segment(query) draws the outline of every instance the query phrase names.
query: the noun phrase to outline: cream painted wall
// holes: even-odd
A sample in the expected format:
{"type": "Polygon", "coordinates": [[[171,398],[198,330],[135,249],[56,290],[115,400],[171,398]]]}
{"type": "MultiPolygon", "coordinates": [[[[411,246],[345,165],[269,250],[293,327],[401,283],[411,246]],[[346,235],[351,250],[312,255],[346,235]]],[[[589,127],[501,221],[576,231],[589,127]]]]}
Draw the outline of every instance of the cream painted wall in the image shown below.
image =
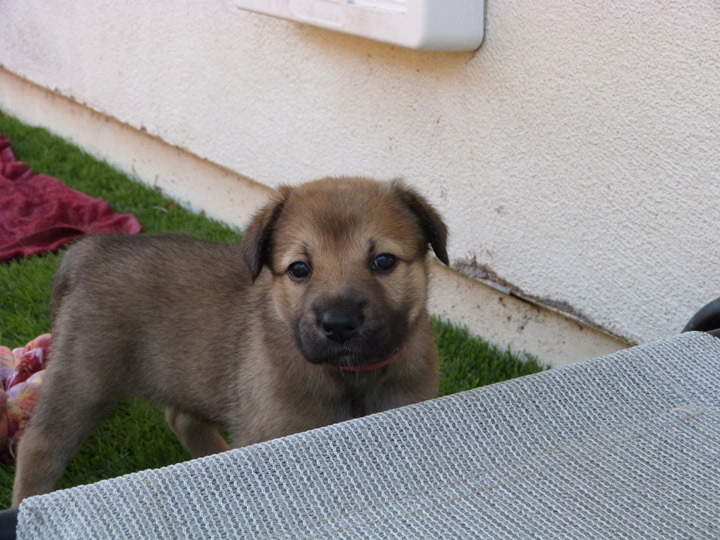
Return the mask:
{"type": "Polygon", "coordinates": [[[0,3],[0,62],[7,70],[266,185],[293,183],[324,175],[359,174],[381,177],[405,176],[444,212],[452,233],[450,253],[454,262],[484,265],[525,294],[564,307],[629,340],[643,342],[677,332],[698,307],[720,294],[718,263],[720,180],[720,6],[714,1],[579,2],[546,0],[530,3],[489,0],[486,41],[475,53],[430,53],[405,50],[237,10],[230,0],[211,2],[86,2],[26,0],[0,3]]]}

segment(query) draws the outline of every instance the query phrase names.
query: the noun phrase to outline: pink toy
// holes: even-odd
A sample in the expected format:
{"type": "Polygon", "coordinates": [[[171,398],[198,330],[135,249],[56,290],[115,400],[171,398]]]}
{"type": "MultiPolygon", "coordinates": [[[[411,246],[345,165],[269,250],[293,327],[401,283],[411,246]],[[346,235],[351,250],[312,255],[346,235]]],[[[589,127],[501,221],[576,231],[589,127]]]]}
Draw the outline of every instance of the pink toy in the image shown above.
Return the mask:
{"type": "Polygon", "coordinates": [[[7,464],[14,463],[16,446],[32,414],[47,363],[50,357],[51,334],[44,334],[29,342],[25,347],[17,348],[11,351],[8,347],[0,346],[0,379],[2,383],[0,390],[0,459],[7,464]]]}

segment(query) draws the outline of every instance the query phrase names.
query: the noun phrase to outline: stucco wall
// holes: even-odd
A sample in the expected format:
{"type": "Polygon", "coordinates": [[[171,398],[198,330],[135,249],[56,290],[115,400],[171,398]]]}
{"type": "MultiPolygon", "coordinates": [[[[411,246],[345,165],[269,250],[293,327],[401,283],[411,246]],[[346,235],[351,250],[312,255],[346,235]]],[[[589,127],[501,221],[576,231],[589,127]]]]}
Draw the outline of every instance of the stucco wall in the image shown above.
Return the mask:
{"type": "Polygon", "coordinates": [[[485,44],[475,53],[430,53],[405,50],[237,10],[230,0],[211,2],[86,2],[28,0],[0,3],[0,63],[10,71],[264,184],[295,183],[319,176],[360,174],[386,178],[404,175],[445,213],[452,235],[450,254],[456,265],[471,262],[528,295],[568,309],[625,338],[642,343],[677,331],[697,308],[719,294],[720,108],[720,8],[714,0],[580,3],[545,0],[529,3],[489,0],[485,44]]]}

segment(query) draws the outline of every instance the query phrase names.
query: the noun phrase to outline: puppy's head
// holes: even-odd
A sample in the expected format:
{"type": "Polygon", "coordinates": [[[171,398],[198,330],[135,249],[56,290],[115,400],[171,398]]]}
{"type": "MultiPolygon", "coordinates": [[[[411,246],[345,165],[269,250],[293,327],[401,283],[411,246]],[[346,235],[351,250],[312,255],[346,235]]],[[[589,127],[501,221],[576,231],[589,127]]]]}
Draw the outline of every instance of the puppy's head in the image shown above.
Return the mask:
{"type": "Polygon", "coordinates": [[[382,182],[361,178],[328,178],[305,184],[295,188],[283,187],[278,190],[276,197],[255,216],[245,234],[243,244],[245,260],[254,281],[265,269],[272,275],[272,299],[277,316],[288,327],[299,350],[308,361],[343,366],[358,366],[379,361],[392,355],[404,346],[419,317],[424,313],[427,296],[426,254],[430,245],[439,259],[448,265],[446,247],[447,229],[437,212],[418,194],[400,181],[382,182]]]}

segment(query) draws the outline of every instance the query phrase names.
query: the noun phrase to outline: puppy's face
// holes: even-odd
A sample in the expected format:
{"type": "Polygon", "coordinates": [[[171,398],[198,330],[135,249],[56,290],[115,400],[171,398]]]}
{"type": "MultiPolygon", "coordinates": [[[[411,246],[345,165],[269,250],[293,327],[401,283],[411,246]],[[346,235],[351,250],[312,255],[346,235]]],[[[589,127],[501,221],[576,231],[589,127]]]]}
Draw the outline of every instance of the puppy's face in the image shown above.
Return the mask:
{"type": "Polygon", "coordinates": [[[447,263],[445,226],[435,211],[418,195],[400,182],[383,183],[367,179],[324,179],[294,188],[282,188],[278,199],[266,207],[255,219],[246,233],[245,244],[251,271],[256,277],[264,265],[272,274],[272,300],[278,317],[287,325],[301,354],[310,362],[352,366],[375,362],[391,356],[405,345],[417,319],[424,310],[427,294],[426,255],[429,242],[439,257],[447,263]]]}

